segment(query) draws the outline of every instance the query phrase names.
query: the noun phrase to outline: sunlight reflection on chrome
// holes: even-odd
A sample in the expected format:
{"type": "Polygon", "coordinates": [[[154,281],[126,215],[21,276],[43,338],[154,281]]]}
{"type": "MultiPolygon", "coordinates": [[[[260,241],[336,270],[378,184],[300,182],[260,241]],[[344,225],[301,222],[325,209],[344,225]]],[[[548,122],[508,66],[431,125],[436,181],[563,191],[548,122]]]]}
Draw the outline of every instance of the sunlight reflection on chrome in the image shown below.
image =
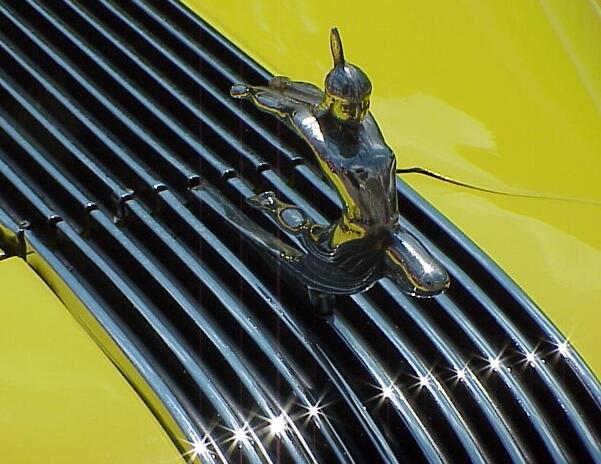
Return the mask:
{"type": "Polygon", "coordinates": [[[395,389],[394,385],[391,384],[382,388],[381,398],[382,396],[382,398],[387,400],[392,398],[394,394],[395,389]]]}
{"type": "Polygon", "coordinates": [[[229,450],[231,452],[233,448],[237,446],[239,449],[243,446],[249,446],[251,443],[250,430],[250,426],[246,423],[240,427],[235,429],[225,429],[232,434],[224,443],[231,443],[229,450]]]}
{"type": "Polygon", "coordinates": [[[312,406],[311,405],[308,409],[308,413],[309,417],[314,418],[315,418],[320,414],[320,410],[318,406],[316,405],[312,406]]]}
{"type": "Polygon", "coordinates": [[[384,384],[377,385],[371,385],[378,390],[380,390],[378,394],[368,400],[368,401],[372,401],[376,400],[376,407],[379,408],[383,406],[386,401],[390,401],[394,403],[396,400],[396,395],[399,394],[398,390],[394,383],[390,383],[384,384]]]}
{"type": "Polygon", "coordinates": [[[412,376],[416,381],[410,387],[417,388],[418,392],[425,388],[429,389],[433,387],[440,389],[438,382],[432,375],[430,371],[420,374],[416,376],[412,376]]]}
{"type": "Polygon", "coordinates": [[[299,429],[294,419],[290,417],[286,411],[282,409],[280,415],[270,420],[270,438],[285,436],[284,433],[289,433],[297,439],[309,459],[312,463],[317,464],[317,458],[314,456],[312,447],[308,443],[299,429]]]}
{"type": "Polygon", "coordinates": [[[489,367],[492,370],[497,372],[500,370],[501,366],[501,362],[500,357],[495,357],[497,358],[490,358],[488,359],[489,367]]]}
{"type": "MultiPolygon", "coordinates": [[[[271,417],[253,415],[254,419],[261,419],[262,425],[257,423],[254,430],[247,421],[238,429],[227,429],[230,433],[229,438],[222,443],[234,443],[230,446],[254,446],[269,460],[269,456],[265,448],[273,439],[286,436],[297,437],[307,453],[313,457],[311,448],[298,428],[301,424],[305,426],[311,421],[315,421],[315,426],[320,427],[320,419],[328,420],[324,410],[323,397],[313,404],[307,398],[305,404],[300,404],[291,399],[285,409],[280,409],[280,413],[275,412],[271,417]],[[294,406],[304,408],[303,412],[290,416],[287,411],[294,410],[294,406]],[[257,432],[261,437],[257,438],[257,432]]],[[[404,388],[412,387],[419,391],[425,388],[432,391],[435,389],[444,390],[440,380],[430,371],[424,371],[413,376],[414,384],[399,383],[388,375],[378,379],[379,385],[370,384],[379,392],[367,402],[376,400],[378,407],[389,401],[392,407],[399,409],[407,400],[404,395],[404,388]]],[[[530,352],[525,350],[521,353],[522,359],[510,364],[510,356],[503,357],[504,349],[495,356],[479,359],[486,362],[486,366],[477,372],[504,372],[511,373],[518,365],[542,368],[545,363],[544,357],[552,353],[566,357],[570,356],[570,342],[566,339],[552,342],[556,348],[551,351],[544,351],[535,346],[530,352]]],[[[198,458],[202,461],[221,457],[219,446],[213,439],[209,432],[202,438],[187,443],[191,447],[184,455],[190,463],[198,458]]],[[[469,366],[469,361],[462,365],[448,366],[453,373],[452,377],[446,377],[446,382],[479,382],[477,375],[469,366]]]]}
{"type": "Polygon", "coordinates": [[[303,408],[307,411],[303,416],[303,417],[307,417],[310,419],[316,419],[321,415],[323,415],[323,410],[324,406],[321,406],[321,400],[316,403],[317,404],[307,406],[303,406],[303,408]]]}
{"type": "Polygon", "coordinates": [[[270,431],[273,435],[277,436],[281,436],[286,430],[287,422],[286,417],[282,414],[270,420],[270,431]]]}
{"type": "Polygon", "coordinates": [[[466,377],[466,369],[464,368],[459,368],[455,370],[455,378],[459,381],[465,381],[466,377]]]}
{"type": "Polygon", "coordinates": [[[248,444],[249,440],[247,425],[245,424],[240,428],[234,431],[233,436],[233,440],[235,444],[248,444]]]}
{"type": "Polygon", "coordinates": [[[325,414],[324,409],[327,405],[322,405],[322,400],[320,400],[314,404],[305,405],[301,405],[306,411],[299,417],[304,419],[303,424],[305,427],[310,421],[314,421],[316,426],[320,428],[320,420],[327,417],[325,414]]]}
{"type": "Polygon", "coordinates": [[[557,343],[556,342],[557,350],[561,355],[562,356],[566,358],[570,356],[569,348],[569,344],[568,340],[564,340],[564,341],[557,343]]]}
{"type": "MultiPolygon", "coordinates": [[[[252,429],[247,421],[239,429],[229,430],[231,437],[224,442],[232,442],[234,447],[251,446],[260,448],[266,457],[268,453],[262,449],[277,437],[281,438],[285,436],[298,437],[306,451],[311,455],[311,448],[298,428],[301,424],[305,426],[311,421],[315,421],[315,426],[320,427],[320,419],[328,420],[324,410],[323,397],[313,404],[307,398],[305,404],[300,404],[291,399],[286,408],[280,410],[280,414],[275,413],[272,417],[254,416],[255,419],[260,418],[263,422],[252,429]],[[287,411],[295,410],[293,406],[302,407],[305,411],[289,416],[287,411]],[[261,435],[260,439],[256,436],[255,431],[261,435]]],[[[505,348],[495,356],[491,354],[488,358],[478,358],[487,364],[480,372],[510,373],[520,365],[543,368],[544,358],[552,353],[565,358],[570,357],[570,347],[569,340],[551,342],[555,348],[547,351],[535,347],[530,351],[522,351],[521,358],[510,364],[509,359],[515,359],[512,354],[504,357],[505,348]]],[[[425,388],[429,390],[437,389],[442,390],[442,385],[437,377],[429,371],[413,376],[415,383],[399,383],[388,375],[378,379],[379,385],[370,384],[378,393],[367,401],[377,400],[378,408],[388,401],[392,407],[399,409],[407,400],[404,395],[404,389],[412,387],[419,391],[425,388]]],[[[189,444],[191,448],[184,454],[189,464],[198,458],[203,461],[221,457],[219,447],[208,432],[204,437],[189,444]]],[[[445,376],[447,382],[475,382],[479,384],[478,376],[470,366],[471,360],[462,365],[448,366],[449,370],[453,373],[452,377],[445,376]]]]}
{"type": "Polygon", "coordinates": [[[535,367],[537,359],[536,353],[537,352],[533,351],[525,354],[526,361],[531,367],[535,367]]]}
{"type": "Polygon", "coordinates": [[[212,455],[212,454],[209,448],[210,437],[207,434],[202,440],[198,439],[191,442],[185,441],[191,446],[190,450],[183,454],[184,457],[188,457],[187,462],[191,463],[198,458],[209,459],[212,455]]]}

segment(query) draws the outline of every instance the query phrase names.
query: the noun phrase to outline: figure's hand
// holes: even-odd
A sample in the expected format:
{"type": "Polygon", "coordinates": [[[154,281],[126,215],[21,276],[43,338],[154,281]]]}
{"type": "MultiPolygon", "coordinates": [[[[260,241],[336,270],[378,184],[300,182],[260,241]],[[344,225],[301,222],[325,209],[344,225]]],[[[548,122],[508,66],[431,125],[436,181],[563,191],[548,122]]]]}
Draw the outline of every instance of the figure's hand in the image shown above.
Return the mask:
{"type": "Polygon", "coordinates": [[[239,84],[234,84],[230,89],[230,95],[235,98],[244,98],[248,97],[251,93],[251,88],[245,84],[237,83],[239,84]]]}

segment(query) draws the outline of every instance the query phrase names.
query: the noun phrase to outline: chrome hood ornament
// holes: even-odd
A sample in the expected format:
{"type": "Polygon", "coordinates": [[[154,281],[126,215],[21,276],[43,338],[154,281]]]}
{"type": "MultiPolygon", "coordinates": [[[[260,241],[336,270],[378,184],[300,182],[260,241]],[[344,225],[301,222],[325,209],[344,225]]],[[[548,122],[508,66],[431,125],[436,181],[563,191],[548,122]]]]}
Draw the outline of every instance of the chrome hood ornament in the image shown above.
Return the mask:
{"type": "Polygon", "coordinates": [[[264,192],[248,199],[248,203],[270,217],[284,231],[297,237],[302,251],[286,245],[264,232],[254,231],[255,241],[277,255],[280,262],[299,280],[307,286],[313,303],[327,308],[334,294],[350,294],[368,290],[379,278],[388,277],[400,284],[404,291],[415,296],[428,297],[441,293],[449,286],[449,277],[443,266],[407,231],[400,226],[396,187],[396,165],[394,153],[386,144],[377,124],[369,111],[372,86],[368,77],[361,69],[345,61],[339,32],[333,27],[330,40],[334,66],[325,79],[325,92],[310,83],[292,81],[286,77],[273,77],[267,87],[244,84],[234,84],[230,92],[233,97],[248,100],[262,110],[278,117],[295,130],[311,148],[324,175],[336,191],[343,205],[341,217],[332,224],[315,224],[299,206],[281,202],[273,192],[264,192]]]}

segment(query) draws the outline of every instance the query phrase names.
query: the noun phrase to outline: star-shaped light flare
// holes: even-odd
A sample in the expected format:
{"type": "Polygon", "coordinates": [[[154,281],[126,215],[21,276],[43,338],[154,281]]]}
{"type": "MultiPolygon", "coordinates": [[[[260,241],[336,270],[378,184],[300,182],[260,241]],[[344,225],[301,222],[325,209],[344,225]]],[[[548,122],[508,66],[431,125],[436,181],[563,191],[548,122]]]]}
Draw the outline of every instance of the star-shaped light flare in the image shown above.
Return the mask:
{"type": "Polygon", "coordinates": [[[191,463],[198,458],[205,459],[209,458],[211,454],[210,447],[209,449],[210,437],[207,435],[201,439],[196,439],[191,442],[186,441],[187,444],[191,446],[190,450],[185,453],[184,452],[184,456],[189,456],[187,462],[191,463]]]}
{"type": "Polygon", "coordinates": [[[273,435],[277,436],[281,436],[286,430],[287,424],[286,418],[284,414],[280,414],[270,420],[270,431],[273,435]]]}
{"type": "Polygon", "coordinates": [[[556,344],[557,346],[557,350],[561,355],[562,356],[567,358],[570,354],[570,349],[568,340],[563,340],[563,341],[556,344]]]}
{"type": "Polygon", "coordinates": [[[501,361],[499,357],[494,357],[496,358],[488,358],[489,368],[494,371],[499,371],[501,367],[501,361]]]}

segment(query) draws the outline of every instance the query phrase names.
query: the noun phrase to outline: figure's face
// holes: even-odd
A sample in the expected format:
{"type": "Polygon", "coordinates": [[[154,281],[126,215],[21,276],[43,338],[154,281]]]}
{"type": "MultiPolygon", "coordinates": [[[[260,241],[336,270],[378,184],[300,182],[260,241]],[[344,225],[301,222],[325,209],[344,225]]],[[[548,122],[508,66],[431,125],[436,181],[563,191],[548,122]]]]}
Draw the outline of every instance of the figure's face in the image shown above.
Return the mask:
{"type": "Polygon", "coordinates": [[[361,100],[347,99],[336,96],[331,96],[332,102],[330,107],[333,115],[340,120],[349,123],[358,123],[362,121],[369,111],[370,99],[370,95],[368,94],[361,100]]]}

